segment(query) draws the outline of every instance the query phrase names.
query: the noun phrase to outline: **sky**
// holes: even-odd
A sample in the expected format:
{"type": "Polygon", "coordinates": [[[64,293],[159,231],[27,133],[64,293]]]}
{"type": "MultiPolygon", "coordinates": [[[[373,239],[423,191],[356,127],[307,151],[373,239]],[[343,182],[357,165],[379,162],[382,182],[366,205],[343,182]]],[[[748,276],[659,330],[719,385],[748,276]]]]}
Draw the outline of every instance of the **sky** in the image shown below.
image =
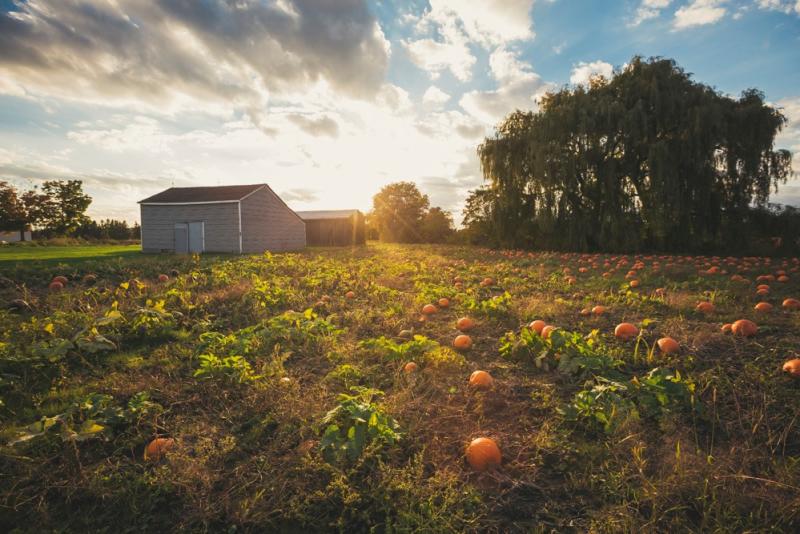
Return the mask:
{"type": "MultiPolygon", "coordinates": [[[[0,178],[27,189],[47,179],[80,179],[94,200],[88,214],[96,218],[140,219],[137,201],[171,186],[267,183],[294,209],[370,209],[372,196],[384,185],[401,180],[415,182],[432,203],[452,212],[458,222],[467,193],[483,183],[475,148],[514,109],[536,109],[538,97],[549,91],[586,82],[594,73],[609,76],[636,55],[670,57],[698,80],[734,97],[752,86],[763,91],[768,102],[780,108],[790,121],[775,143],[794,152],[794,169],[800,172],[800,0],[413,0],[404,2],[353,0],[0,0],[0,178]]],[[[800,176],[795,175],[770,200],[800,206],[800,176]]]]}

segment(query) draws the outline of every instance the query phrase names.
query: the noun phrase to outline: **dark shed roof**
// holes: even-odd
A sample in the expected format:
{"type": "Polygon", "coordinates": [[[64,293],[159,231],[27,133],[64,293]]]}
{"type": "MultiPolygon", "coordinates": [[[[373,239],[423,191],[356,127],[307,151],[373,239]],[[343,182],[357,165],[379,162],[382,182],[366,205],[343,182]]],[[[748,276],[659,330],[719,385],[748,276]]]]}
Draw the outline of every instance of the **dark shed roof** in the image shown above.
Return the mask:
{"type": "Polygon", "coordinates": [[[267,184],[253,184],[251,185],[215,186],[209,187],[173,187],[138,202],[141,203],[160,203],[175,204],[209,202],[232,202],[240,200],[259,189],[267,184]]]}
{"type": "Polygon", "coordinates": [[[345,219],[359,213],[359,210],[350,209],[346,210],[336,210],[314,211],[297,211],[296,213],[304,220],[333,219],[345,219]]]}

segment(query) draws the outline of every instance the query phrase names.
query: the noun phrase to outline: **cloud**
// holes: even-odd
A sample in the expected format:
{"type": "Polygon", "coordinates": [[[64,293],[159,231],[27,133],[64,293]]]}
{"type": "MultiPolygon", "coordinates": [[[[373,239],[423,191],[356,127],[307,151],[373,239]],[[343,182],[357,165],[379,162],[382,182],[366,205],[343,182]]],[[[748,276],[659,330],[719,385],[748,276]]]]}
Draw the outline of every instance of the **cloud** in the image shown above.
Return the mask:
{"type": "Polygon", "coordinates": [[[777,11],[787,14],[796,14],[800,15],[800,0],[758,0],[757,5],[760,9],[766,10],[777,11]]]}
{"type": "Polygon", "coordinates": [[[658,17],[663,9],[667,8],[670,4],[672,0],[643,0],[637,9],[634,17],[629,24],[629,26],[637,26],[645,21],[658,17]]]}
{"type": "Polygon", "coordinates": [[[316,192],[310,189],[302,188],[296,188],[292,189],[286,190],[280,192],[279,195],[285,202],[295,202],[306,203],[318,200],[318,196],[316,192]]]}
{"type": "Polygon", "coordinates": [[[209,0],[205,2],[117,0],[30,0],[16,3],[16,9],[0,15],[0,89],[18,92],[14,85],[34,94],[120,106],[143,105],[157,111],[180,109],[238,108],[247,110],[257,121],[262,120],[271,94],[287,94],[316,83],[326,83],[336,91],[353,97],[370,98],[381,88],[389,56],[389,45],[365,0],[320,1],[316,0],[283,0],[276,2],[209,0]]]}
{"type": "Polygon", "coordinates": [[[450,100],[451,96],[434,85],[431,85],[426,91],[423,96],[423,103],[431,105],[441,105],[445,103],[450,100]]]}
{"type": "Polygon", "coordinates": [[[339,133],[338,123],[328,116],[323,116],[316,118],[311,118],[301,114],[291,114],[286,117],[302,130],[307,133],[315,137],[322,136],[337,137],[339,133]]]}
{"type": "Polygon", "coordinates": [[[462,108],[484,123],[493,124],[517,109],[530,110],[536,107],[535,100],[553,87],[554,85],[543,82],[540,76],[533,71],[530,65],[519,60],[517,53],[504,48],[499,48],[490,55],[489,61],[491,72],[498,85],[497,90],[485,91],[471,91],[463,95],[459,102],[462,108]]]}
{"type": "Polygon", "coordinates": [[[674,30],[679,30],[695,26],[712,24],[718,21],[724,17],[727,11],[722,5],[727,0],[693,0],[688,4],[678,9],[675,13],[673,24],[674,30]]]}
{"type": "Polygon", "coordinates": [[[469,39],[486,47],[501,45],[512,41],[533,39],[535,34],[532,29],[533,23],[531,15],[534,0],[485,0],[478,2],[474,0],[431,0],[430,18],[442,24],[450,20],[455,19],[459,22],[469,39]]]}
{"type": "Polygon", "coordinates": [[[448,70],[460,81],[468,81],[472,75],[472,69],[476,61],[475,57],[469,49],[464,40],[439,42],[429,38],[412,41],[404,41],[404,46],[408,52],[410,60],[418,67],[429,72],[435,80],[442,71],[448,70]]]}
{"type": "Polygon", "coordinates": [[[602,76],[607,79],[611,78],[613,74],[613,66],[605,61],[598,60],[590,63],[580,62],[572,68],[570,79],[570,83],[577,85],[586,85],[593,76],[602,76]]]}

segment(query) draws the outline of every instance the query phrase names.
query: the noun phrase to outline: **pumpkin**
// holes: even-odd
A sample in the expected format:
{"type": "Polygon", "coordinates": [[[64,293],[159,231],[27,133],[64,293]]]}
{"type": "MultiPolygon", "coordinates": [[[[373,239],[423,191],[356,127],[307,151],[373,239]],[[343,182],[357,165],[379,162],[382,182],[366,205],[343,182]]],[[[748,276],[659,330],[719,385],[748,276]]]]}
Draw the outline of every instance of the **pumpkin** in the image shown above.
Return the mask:
{"type": "Polygon", "coordinates": [[[165,283],[169,281],[169,276],[165,274],[160,274],[158,277],[158,281],[162,283],[165,283]]]}
{"type": "Polygon", "coordinates": [[[146,447],[144,453],[144,460],[149,461],[159,461],[168,451],[174,447],[176,441],[172,438],[154,438],[146,447]]]}
{"type": "Polygon", "coordinates": [[[580,310],[580,315],[585,316],[587,316],[591,314],[591,309],[587,307],[580,310]]]}
{"type": "Polygon", "coordinates": [[[488,389],[492,387],[494,381],[492,376],[488,372],[480,370],[477,370],[472,373],[469,379],[469,384],[472,388],[483,390],[488,389]]]}
{"type": "Polygon", "coordinates": [[[640,284],[639,280],[638,279],[634,279],[630,281],[629,286],[632,288],[637,288],[640,284]]]}
{"type": "Polygon", "coordinates": [[[696,304],[695,310],[702,313],[709,313],[713,312],[715,308],[712,302],[704,301],[696,304]]]}
{"type": "Polygon", "coordinates": [[[542,330],[544,329],[546,325],[545,321],[541,320],[535,320],[530,323],[529,328],[534,331],[538,334],[542,335],[542,330]]]}
{"type": "Polygon", "coordinates": [[[471,318],[467,317],[459,318],[456,324],[457,329],[463,332],[469,331],[475,327],[475,322],[471,318]]]}
{"type": "Polygon", "coordinates": [[[62,290],[64,286],[60,281],[54,280],[48,286],[50,290],[54,291],[58,291],[62,290]]]}
{"type": "Polygon", "coordinates": [[[771,311],[773,307],[771,303],[765,302],[758,302],[754,307],[754,309],[758,312],[766,313],[767,312],[771,311]]]}
{"type": "Polygon", "coordinates": [[[471,468],[478,472],[482,472],[492,468],[501,466],[502,457],[501,452],[495,441],[490,438],[480,437],[471,441],[466,450],[466,459],[471,468]]]}
{"type": "Polygon", "coordinates": [[[640,330],[633,324],[624,322],[617,325],[614,332],[615,337],[622,340],[628,340],[633,338],[637,336],[640,330]]]}
{"type": "Polygon", "coordinates": [[[758,329],[755,323],[749,320],[745,319],[741,319],[734,322],[731,327],[731,330],[734,335],[745,337],[751,337],[757,333],[758,329]]]}
{"type": "Polygon", "coordinates": [[[727,323],[722,325],[721,330],[724,333],[730,333],[732,330],[732,325],[731,323],[727,323]]]}
{"type": "Polygon", "coordinates": [[[453,346],[457,349],[461,350],[465,350],[469,349],[472,345],[472,341],[471,337],[467,335],[461,334],[456,337],[453,342],[453,346]]]}
{"type": "Polygon", "coordinates": [[[437,309],[434,305],[430,304],[426,304],[422,309],[422,313],[426,315],[430,315],[436,313],[437,309]]]}
{"type": "Polygon", "coordinates": [[[548,339],[553,331],[556,330],[556,327],[552,325],[548,325],[543,327],[540,334],[544,339],[548,339]]]}
{"type": "Polygon", "coordinates": [[[83,283],[87,285],[94,285],[97,281],[97,276],[93,274],[88,274],[83,277],[83,283]]]}
{"type": "Polygon", "coordinates": [[[789,277],[786,275],[782,275],[777,278],[777,281],[781,283],[785,283],[789,281],[789,277]]]}
{"type": "Polygon", "coordinates": [[[680,347],[678,342],[674,339],[668,336],[661,338],[656,342],[661,352],[665,354],[670,354],[674,353],[678,351],[680,347]]]}
{"type": "Polygon", "coordinates": [[[66,286],[68,284],[68,280],[65,276],[61,275],[60,275],[53,277],[53,281],[61,282],[62,286],[66,286]]]}
{"type": "Polygon", "coordinates": [[[793,298],[788,298],[783,301],[782,306],[787,309],[800,309],[800,300],[793,298]]]}
{"type": "Polygon", "coordinates": [[[800,378],[800,359],[796,358],[786,361],[783,365],[782,370],[789,375],[794,378],[800,378]]]}
{"type": "Polygon", "coordinates": [[[486,287],[494,285],[494,281],[491,277],[486,277],[480,282],[480,286],[485,287],[486,287]]]}
{"type": "Polygon", "coordinates": [[[606,307],[601,305],[597,305],[592,308],[591,312],[596,315],[601,315],[605,313],[607,309],[606,307]]]}
{"type": "Polygon", "coordinates": [[[352,290],[345,293],[345,298],[349,299],[353,299],[355,298],[355,294],[352,290]]]}
{"type": "Polygon", "coordinates": [[[403,368],[403,370],[406,374],[410,374],[416,371],[417,371],[418,367],[416,363],[412,361],[405,364],[403,368]]]}
{"type": "Polygon", "coordinates": [[[759,296],[764,296],[768,294],[769,294],[769,289],[764,288],[756,290],[756,294],[759,296]]]}
{"type": "Polygon", "coordinates": [[[438,301],[438,305],[443,308],[448,308],[450,303],[449,299],[447,298],[440,298],[438,301]]]}

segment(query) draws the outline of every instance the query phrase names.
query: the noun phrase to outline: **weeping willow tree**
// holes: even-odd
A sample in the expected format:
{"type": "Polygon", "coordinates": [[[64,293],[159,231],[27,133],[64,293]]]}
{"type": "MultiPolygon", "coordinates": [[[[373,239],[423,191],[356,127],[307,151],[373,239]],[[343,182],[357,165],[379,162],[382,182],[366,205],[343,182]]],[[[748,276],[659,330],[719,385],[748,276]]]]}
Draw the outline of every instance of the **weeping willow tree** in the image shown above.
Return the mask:
{"type": "Polygon", "coordinates": [[[464,214],[467,227],[496,245],[515,247],[535,247],[581,250],[680,250],[718,249],[742,241],[751,208],[766,205],[770,192],[791,175],[791,153],[774,149],[774,138],[786,122],[780,111],[765,104],[763,94],[749,89],[736,99],[721,94],[707,86],[693,81],[674,61],[658,58],[647,60],[636,57],[610,80],[596,78],[586,87],[565,88],[543,98],[537,112],[518,111],[509,115],[477,149],[486,185],[470,194],[464,214]]]}

